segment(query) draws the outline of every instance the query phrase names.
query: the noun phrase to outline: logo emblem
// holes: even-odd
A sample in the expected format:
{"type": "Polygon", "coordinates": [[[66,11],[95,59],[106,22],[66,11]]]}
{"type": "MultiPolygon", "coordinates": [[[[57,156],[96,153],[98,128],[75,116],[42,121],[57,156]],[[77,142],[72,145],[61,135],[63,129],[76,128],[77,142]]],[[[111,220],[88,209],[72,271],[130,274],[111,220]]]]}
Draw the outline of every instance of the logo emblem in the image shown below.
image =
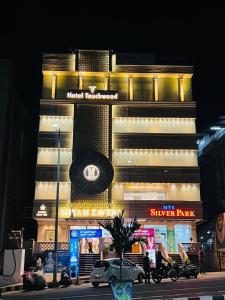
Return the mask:
{"type": "Polygon", "coordinates": [[[100,170],[97,166],[93,165],[88,165],[84,168],[83,173],[83,175],[86,180],[91,181],[95,181],[99,178],[100,174],[100,170]]]}
{"type": "Polygon", "coordinates": [[[92,94],[95,92],[96,88],[96,86],[88,86],[92,94]]]}

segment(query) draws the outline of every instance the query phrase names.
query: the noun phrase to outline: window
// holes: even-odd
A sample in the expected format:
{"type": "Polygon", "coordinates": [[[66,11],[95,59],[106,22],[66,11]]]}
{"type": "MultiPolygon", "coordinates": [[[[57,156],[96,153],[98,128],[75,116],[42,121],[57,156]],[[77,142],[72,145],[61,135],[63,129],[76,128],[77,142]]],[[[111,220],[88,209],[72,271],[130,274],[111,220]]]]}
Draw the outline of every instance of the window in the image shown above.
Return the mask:
{"type": "Polygon", "coordinates": [[[159,200],[157,201],[165,200],[167,199],[165,191],[124,191],[124,200],[159,200]]]}
{"type": "Polygon", "coordinates": [[[123,260],[123,266],[131,267],[134,265],[132,263],[126,260],[123,260]]]}
{"type": "Polygon", "coordinates": [[[94,268],[105,268],[105,270],[108,268],[109,264],[108,262],[104,261],[97,261],[94,266],[94,268]]]}

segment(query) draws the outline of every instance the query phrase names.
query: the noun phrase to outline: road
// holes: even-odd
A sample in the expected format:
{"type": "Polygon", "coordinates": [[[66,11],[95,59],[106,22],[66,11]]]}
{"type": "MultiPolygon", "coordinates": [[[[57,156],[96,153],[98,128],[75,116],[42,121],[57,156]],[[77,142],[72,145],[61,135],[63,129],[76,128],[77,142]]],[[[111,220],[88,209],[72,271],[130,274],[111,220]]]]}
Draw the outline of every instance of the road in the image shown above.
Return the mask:
{"type": "MultiPolygon", "coordinates": [[[[152,283],[148,284],[134,284],[133,296],[133,300],[146,299],[152,299],[156,300],[161,299],[169,299],[185,297],[196,297],[210,295],[225,295],[225,272],[220,272],[216,273],[209,273],[201,275],[196,279],[179,279],[176,283],[168,279],[159,284],[152,283]]],[[[113,300],[111,289],[107,284],[103,284],[97,288],[93,288],[89,283],[76,286],[71,286],[66,288],[46,289],[42,291],[37,291],[25,292],[21,291],[2,294],[2,299],[22,300],[61,300],[59,299],[65,300],[69,299],[74,300],[90,299],[95,300],[113,300]]]]}

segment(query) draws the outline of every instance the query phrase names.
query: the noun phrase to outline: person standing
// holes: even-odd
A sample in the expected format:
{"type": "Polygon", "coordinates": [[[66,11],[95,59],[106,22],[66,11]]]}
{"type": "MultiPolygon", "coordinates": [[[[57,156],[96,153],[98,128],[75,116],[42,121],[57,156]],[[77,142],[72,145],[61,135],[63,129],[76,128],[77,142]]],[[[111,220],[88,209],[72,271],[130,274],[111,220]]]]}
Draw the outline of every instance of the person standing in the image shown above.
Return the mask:
{"type": "Polygon", "coordinates": [[[205,257],[206,255],[202,247],[200,247],[199,254],[199,259],[200,273],[205,273],[205,257]]]}
{"type": "Polygon", "coordinates": [[[143,264],[145,275],[145,283],[150,283],[150,265],[149,254],[150,253],[146,252],[146,256],[143,259],[143,264]]]}

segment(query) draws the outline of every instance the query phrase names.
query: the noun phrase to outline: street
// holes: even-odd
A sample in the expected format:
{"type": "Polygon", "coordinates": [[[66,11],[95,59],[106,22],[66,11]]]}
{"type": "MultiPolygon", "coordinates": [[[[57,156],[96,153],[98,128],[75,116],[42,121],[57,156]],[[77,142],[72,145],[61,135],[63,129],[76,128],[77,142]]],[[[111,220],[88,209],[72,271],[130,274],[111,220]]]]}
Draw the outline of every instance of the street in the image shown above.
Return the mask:
{"type": "MultiPolygon", "coordinates": [[[[176,282],[172,282],[170,279],[164,280],[159,284],[152,283],[148,284],[134,284],[133,295],[133,300],[144,299],[169,299],[185,297],[195,297],[211,295],[225,295],[225,272],[220,272],[216,273],[210,273],[199,275],[198,279],[180,279],[176,282]]],[[[21,291],[2,294],[2,299],[22,299],[26,300],[30,299],[35,300],[43,299],[49,300],[72,299],[76,300],[83,299],[109,300],[113,299],[111,289],[107,284],[102,284],[99,288],[94,288],[89,283],[76,286],[71,286],[66,288],[46,289],[42,291],[37,291],[25,292],[21,291]]]]}

